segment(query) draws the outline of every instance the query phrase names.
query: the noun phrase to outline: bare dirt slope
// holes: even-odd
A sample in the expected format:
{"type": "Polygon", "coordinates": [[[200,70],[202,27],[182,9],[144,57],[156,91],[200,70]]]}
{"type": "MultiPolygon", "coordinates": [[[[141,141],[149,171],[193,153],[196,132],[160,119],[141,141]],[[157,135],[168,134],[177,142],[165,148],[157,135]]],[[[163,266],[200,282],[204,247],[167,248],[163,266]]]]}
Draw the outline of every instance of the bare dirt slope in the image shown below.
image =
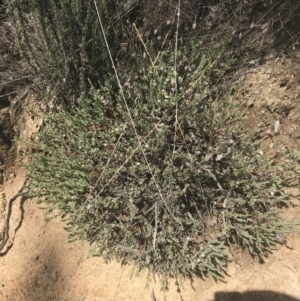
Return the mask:
{"type": "MultiPolygon", "coordinates": [[[[287,300],[300,301],[300,235],[299,231],[288,238],[287,246],[281,246],[262,263],[250,258],[239,250],[234,252],[225,283],[196,279],[192,282],[186,282],[182,291],[178,292],[173,282],[170,283],[170,290],[165,294],[160,291],[160,283],[152,281],[146,289],[147,276],[131,277],[132,268],[113,262],[106,264],[99,258],[87,258],[88,246],[77,243],[68,243],[67,234],[59,218],[46,221],[46,216],[34,199],[19,199],[14,202],[11,219],[10,240],[0,255],[0,301],[33,301],[37,300],[50,301],[121,301],[138,300],[161,301],[165,296],[169,300],[230,301],[287,300]]],[[[289,58],[271,59],[266,65],[256,67],[243,77],[244,82],[237,97],[246,102],[247,117],[246,126],[258,125],[264,134],[270,136],[265,144],[265,151],[272,149],[276,141],[284,140],[285,147],[297,150],[300,136],[300,79],[298,58],[296,54],[289,58]],[[280,126],[275,134],[274,122],[279,122],[280,126]]],[[[17,144],[11,151],[3,168],[2,176],[3,182],[0,186],[0,232],[4,227],[8,200],[14,195],[23,184],[26,176],[18,164],[25,158],[26,149],[25,145],[17,144]]],[[[34,139],[34,134],[38,129],[40,122],[31,112],[29,100],[15,123],[15,129],[22,139],[34,139]]],[[[299,202],[296,198],[293,202],[295,206],[285,213],[285,219],[299,221],[300,215],[299,202]]],[[[294,194],[299,194],[299,190],[296,186],[294,194]]]]}

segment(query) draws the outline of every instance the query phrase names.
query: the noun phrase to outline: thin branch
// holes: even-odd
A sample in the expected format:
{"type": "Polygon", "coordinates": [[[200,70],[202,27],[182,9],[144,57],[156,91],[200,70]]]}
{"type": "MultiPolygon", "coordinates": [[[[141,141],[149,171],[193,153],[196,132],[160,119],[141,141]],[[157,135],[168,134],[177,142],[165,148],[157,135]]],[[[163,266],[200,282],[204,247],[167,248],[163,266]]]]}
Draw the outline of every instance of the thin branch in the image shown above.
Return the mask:
{"type": "Polygon", "coordinates": [[[175,87],[174,85],[175,93],[175,126],[174,139],[173,152],[173,156],[174,156],[176,145],[177,123],[178,125],[178,103],[177,94],[178,90],[177,73],[177,59],[178,43],[179,27],[180,9],[180,0],[178,0],[178,4],[177,21],[176,37],[175,42],[175,49],[174,68],[174,73],[175,87]]]}
{"type": "Polygon", "coordinates": [[[222,186],[215,175],[212,173],[212,171],[207,168],[206,168],[203,166],[199,167],[209,173],[212,178],[214,179],[217,184],[217,185],[220,190],[224,190],[222,186]]]}
{"type": "Polygon", "coordinates": [[[133,26],[136,31],[139,38],[142,44],[143,45],[146,52],[150,60],[153,67],[155,68],[155,65],[151,57],[145,44],[134,22],[133,25],[133,26]]]}
{"type": "MultiPolygon", "coordinates": [[[[121,134],[120,135],[114,148],[111,154],[111,155],[107,161],[106,165],[104,166],[107,167],[110,162],[110,161],[114,154],[120,141],[126,127],[127,123],[125,123],[121,134]]],[[[104,168],[103,168],[101,173],[93,187],[91,191],[87,197],[85,203],[86,204],[96,186],[99,182],[103,174],[105,169],[106,168],[104,168]]],[[[98,194],[97,195],[98,197],[98,194]]]]}
{"type": "Polygon", "coordinates": [[[133,255],[138,257],[142,257],[144,252],[139,250],[123,246],[119,244],[117,244],[117,246],[122,252],[129,253],[133,255]]]}
{"type": "Polygon", "coordinates": [[[155,228],[153,238],[153,248],[155,252],[156,249],[156,239],[157,235],[158,221],[158,216],[157,201],[155,203],[155,228]]]}
{"type": "Polygon", "coordinates": [[[131,114],[124,93],[123,88],[120,81],[116,67],[114,63],[110,49],[107,40],[98,8],[96,1],[97,0],[94,0],[94,3],[99,23],[103,37],[112,65],[112,66],[114,70],[117,82],[120,89],[120,93],[123,99],[129,117],[138,142],[138,145],[142,153],[149,170],[150,173],[152,177],[161,199],[166,209],[171,216],[174,220],[174,221],[178,221],[169,209],[165,200],[161,192],[161,190],[157,182],[153,173],[146,155],[141,143],[141,141],[138,134],[131,114]]]}
{"type": "Polygon", "coordinates": [[[20,81],[27,78],[32,77],[30,76],[26,76],[16,79],[6,82],[0,82],[0,85],[4,85],[12,83],[18,81],[20,81]]]}

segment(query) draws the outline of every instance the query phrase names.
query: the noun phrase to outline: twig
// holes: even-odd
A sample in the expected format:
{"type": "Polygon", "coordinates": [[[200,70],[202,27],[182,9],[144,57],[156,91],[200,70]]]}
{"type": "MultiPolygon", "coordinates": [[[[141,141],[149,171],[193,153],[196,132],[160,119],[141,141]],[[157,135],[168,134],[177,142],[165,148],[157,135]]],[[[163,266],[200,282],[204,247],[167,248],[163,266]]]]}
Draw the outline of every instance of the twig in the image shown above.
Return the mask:
{"type": "Polygon", "coordinates": [[[117,246],[120,250],[124,252],[129,253],[138,257],[142,257],[144,253],[144,252],[137,249],[135,249],[123,246],[119,244],[117,244],[117,246]]]}
{"type": "MultiPolygon", "coordinates": [[[[105,166],[105,167],[108,166],[108,165],[116,150],[120,140],[123,135],[124,131],[126,127],[127,123],[125,123],[121,133],[113,150],[110,157],[109,158],[105,166]]],[[[85,203],[86,204],[92,193],[92,192],[96,187],[96,186],[99,182],[104,172],[105,168],[103,168],[101,173],[93,187],[91,191],[87,197],[85,203]]],[[[97,195],[98,197],[98,194],[97,195]]]]}
{"type": "Polygon", "coordinates": [[[155,296],[153,288],[152,290],[151,297],[152,301],[156,301],[156,297],[155,296]]]}
{"type": "Polygon", "coordinates": [[[109,47],[101,19],[96,1],[97,0],[94,0],[94,3],[99,23],[103,37],[112,65],[112,66],[114,70],[117,82],[120,89],[120,93],[122,97],[131,123],[138,143],[138,145],[142,153],[146,163],[149,171],[155,184],[155,185],[163,204],[168,212],[172,217],[174,221],[178,221],[169,209],[165,200],[163,196],[160,188],[156,180],[151,168],[145,152],[142,146],[141,139],[140,139],[138,134],[131,114],[124,93],[123,88],[121,84],[115,64],[109,47]]]}
{"type": "Polygon", "coordinates": [[[175,151],[176,143],[177,125],[185,145],[189,156],[190,161],[192,161],[192,158],[188,149],[183,132],[180,126],[180,124],[178,120],[178,96],[177,98],[178,88],[177,69],[177,60],[178,44],[179,26],[181,2],[178,0],[178,4],[177,21],[176,35],[175,44],[175,50],[174,67],[175,93],[175,130],[174,137],[173,154],[174,156],[175,151]]]}
{"type": "Polygon", "coordinates": [[[8,202],[8,210],[5,225],[6,229],[5,230],[5,235],[3,241],[0,246],[0,251],[3,249],[7,242],[9,238],[9,224],[12,211],[12,205],[15,200],[20,196],[22,196],[29,192],[28,191],[24,191],[25,186],[26,186],[27,181],[26,179],[24,183],[22,186],[19,190],[8,202]]]}
{"type": "Polygon", "coordinates": [[[12,83],[18,81],[31,77],[29,76],[26,76],[16,79],[6,82],[0,82],[0,85],[4,85],[12,83]]]}
{"type": "Polygon", "coordinates": [[[177,59],[178,41],[179,27],[180,9],[180,0],[178,0],[178,4],[177,21],[176,37],[175,42],[175,53],[174,64],[174,68],[175,92],[175,126],[174,139],[173,152],[173,156],[174,156],[176,144],[176,139],[178,119],[178,105],[177,92],[178,88],[177,75],[177,59]]]}
{"type": "Polygon", "coordinates": [[[214,179],[217,184],[217,185],[220,190],[224,190],[223,188],[216,177],[211,171],[211,170],[208,169],[203,166],[199,167],[209,173],[212,178],[214,179]]]}
{"type": "Polygon", "coordinates": [[[145,44],[134,22],[133,25],[133,26],[136,31],[139,38],[141,42],[144,47],[147,54],[150,60],[153,67],[155,68],[155,65],[151,57],[145,44]]]}
{"type": "Polygon", "coordinates": [[[201,184],[200,185],[200,186],[204,199],[208,214],[210,219],[212,219],[209,208],[207,203],[206,196],[205,196],[203,188],[201,184]]]}
{"type": "Polygon", "coordinates": [[[158,221],[157,202],[155,202],[155,227],[153,238],[153,248],[155,252],[156,249],[156,243],[157,231],[158,221]]]}

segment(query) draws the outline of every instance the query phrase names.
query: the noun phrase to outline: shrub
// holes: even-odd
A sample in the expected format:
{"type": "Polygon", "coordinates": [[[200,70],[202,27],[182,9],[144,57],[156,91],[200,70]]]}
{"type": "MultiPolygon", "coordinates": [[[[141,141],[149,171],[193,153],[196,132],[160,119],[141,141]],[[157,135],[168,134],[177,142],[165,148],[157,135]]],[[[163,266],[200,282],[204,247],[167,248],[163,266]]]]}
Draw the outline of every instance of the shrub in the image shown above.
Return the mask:
{"type": "Polygon", "coordinates": [[[266,256],[277,243],[283,243],[285,236],[292,228],[281,220],[277,207],[286,203],[289,199],[283,189],[282,171],[277,163],[282,156],[275,155],[272,160],[260,154],[260,141],[256,132],[246,132],[242,127],[242,106],[229,94],[217,99],[218,92],[212,85],[221,70],[226,70],[220,55],[201,51],[201,44],[193,45],[192,60],[186,60],[184,48],[177,53],[178,73],[175,81],[174,70],[174,53],[163,52],[156,66],[144,67],[128,76],[136,81],[129,80],[124,84],[125,104],[120,91],[114,94],[108,82],[99,89],[93,89],[90,98],[81,98],[72,110],[46,115],[45,123],[29,163],[25,165],[29,173],[29,183],[34,193],[47,203],[48,211],[58,209],[64,215],[70,238],[88,241],[92,246],[92,254],[101,256],[107,260],[116,258],[126,263],[133,261],[139,269],[146,268],[152,273],[177,277],[207,276],[221,279],[228,262],[228,245],[236,243],[249,250],[252,255],[266,256]]]}
{"type": "MultiPolygon", "coordinates": [[[[26,59],[31,71],[41,78],[41,85],[42,91],[51,91],[51,98],[62,103],[72,104],[78,96],[87,94],[89,88],[88,78],[95,84],[104,80],[104,76],[110,68],[107,51],[99,34],[99,26],[93,1],[70,0],[51,0],[47,1],[39,0],[9,0],[9,10],[14,22],[16,37],[16,45],[22,57],[26,59]]],[[[105,24],[106,35],[110,37],[110,46],[117,51],[116,47],[120,33],[120,14],[119,10],[121,5],[118,0],[112,1],[96,0],[102,19],[105,24]]]]}
{"type": "Polygon", "coordinates": [[[231,49],[225,54],[229,60],[234,55],[236,59],[235,70],[240,70],[244,66],[259,65],[272,50],[279,50],[278,54],[285,50],[295,47],[299,35],[298,30],[300,1],[294,0],[279,0],[275,2],[270,0],[240,1],[233,0],[213,1],[182,0],[181,5],[180,21],[177,27],[176,16],[178,8],[178,0],[162,1],[100,0],[92,1],[70,0],[7,0],[3,2],[8,6],[12,21],[7,26],[14,31],[18,51],[27,62],[26,66],[37,75],[37,79],[32,82],[37,91],[48,92],[49,98],[56,104],[66,104],[65,109],[74,104],[79,96],[89,96],[89,88],[88,79],[96,87],[105,80],[105,76],[111,69],[108,53],[103,41],[94,4],[98,7],[114,60],[118,63],[119,71],[126,73],[128,67],[139,63],[144,51],[143,43],[152,45],[156,52],[166,51],[178,36],[186,40],[201,40],[207,48],[219,49],[225,39],[231,49]],[[127,11],[126,7],[133,9],[127,11]]]}

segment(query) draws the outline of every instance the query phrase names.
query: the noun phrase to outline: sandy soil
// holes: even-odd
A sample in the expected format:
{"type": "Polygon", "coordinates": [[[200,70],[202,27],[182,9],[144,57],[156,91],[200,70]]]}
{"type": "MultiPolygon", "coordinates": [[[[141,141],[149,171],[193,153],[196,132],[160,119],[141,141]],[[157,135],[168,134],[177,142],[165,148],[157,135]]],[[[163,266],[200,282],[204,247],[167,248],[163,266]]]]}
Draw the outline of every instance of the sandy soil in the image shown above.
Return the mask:
{"type": "MultiPolygon", "coordinates": [[[[46,223],[44,211],[36,204],[34,199],[26,200],[19,198],[14,205],[11,223],[10,242],[0,257],[0,300],[6,301],[63,300],[78,301],[115,300],[153,300],[151,296],[153,288],[156,300],[163,300],[164,295],[170,300],[205,300],[297,300],[287,298],[287,296],[271,295],[275,293],[287,294],[300,300],[300,234],[295,234],[288,239],[287,245],[293,249],[282,246],[262,264],[251,260],[245,255],[240,254],[235,263],[230,264],[229,275],[226,279],[227,283],[216,283],[211,280],[205,280],[195,279],[193,284],[187,282],[181,293],[177,292],[173,283],[169,292],[165,294],[160,292],[159,281],[157,283],[151,282],[148,290],[146,286],[147,280],[145,274],[140,277],[130,277],[133,268],[113,262],[106,264],[99,258],[87,258],[88,246],[78,243],[67,243],[67,234],[58,218],[46,223]],[[247,291],[255,291],[255,295],[237,295],[247,291]]],[[[18,191],[24,180],[24,174],[20,173],[17,177],[7,182],[4,186],[3,191],[8,198],[18,191]]],[[[288,212],[287,217],[293,218],[299,214],[299,210],[292,209],[288,212]]]]}
{"type": "MultiPolygon", "coordinates": [[[[260,263],[237,250],[233,257],[225,283],[208,280],[194,279],[193,283],[186,282],[181,292],[177,291],[174,281],[170,281],[170,290],[166,293],[161,292],[159,281],[152,281],[146,289],[147,279],[146,275],[131,278],[132,266],[122,266],[117,262],[104,263],[101,258],[87,258],[89,246],[78,242],[68,243],[67,234],[59,218],[48,220],[43,211],[34,199],[25,199],[20,197],[14,202],[10,230],[10,240],[0,255],[0,301],[33,301],[37,300],[50,301],[118,301],[147,300],[152,301],[171,300],[190,301],[194,300],[205,301],[247,301],[300,300],[300,235],[299,231],[289,237],[286,246],[281,246],[262,263],[260,263]]],[[[284,58],[256,68],[243,77],[244,83],[238,95],[247,105],[249,127],[255,121],[264,131],[274,133],[274,121],[280,120],[280,132],[270,138],[265,147],[269,147],[274,139],[285,139],[287,147],[297,150],[300,134],[299,124],[300,106],[299,72],[294,70],[293,58],[284,58]]],[[[23,184],[26,176],[18,164],[23,160],[28,149],[19,144],[13,148],[3,175],[3,185],[0,181],[0,232],[4,225],[8,201],[23,184]]],[[[19,115],[15,130],[25,139],[33,139],[41,120],[34,119],[29,108],[30,100],[19,115]]],[[[285,214],[285,219],[298,221],[300,216],[299,200],[294,199],[295,208],[290,208],[285,214]]]]}

